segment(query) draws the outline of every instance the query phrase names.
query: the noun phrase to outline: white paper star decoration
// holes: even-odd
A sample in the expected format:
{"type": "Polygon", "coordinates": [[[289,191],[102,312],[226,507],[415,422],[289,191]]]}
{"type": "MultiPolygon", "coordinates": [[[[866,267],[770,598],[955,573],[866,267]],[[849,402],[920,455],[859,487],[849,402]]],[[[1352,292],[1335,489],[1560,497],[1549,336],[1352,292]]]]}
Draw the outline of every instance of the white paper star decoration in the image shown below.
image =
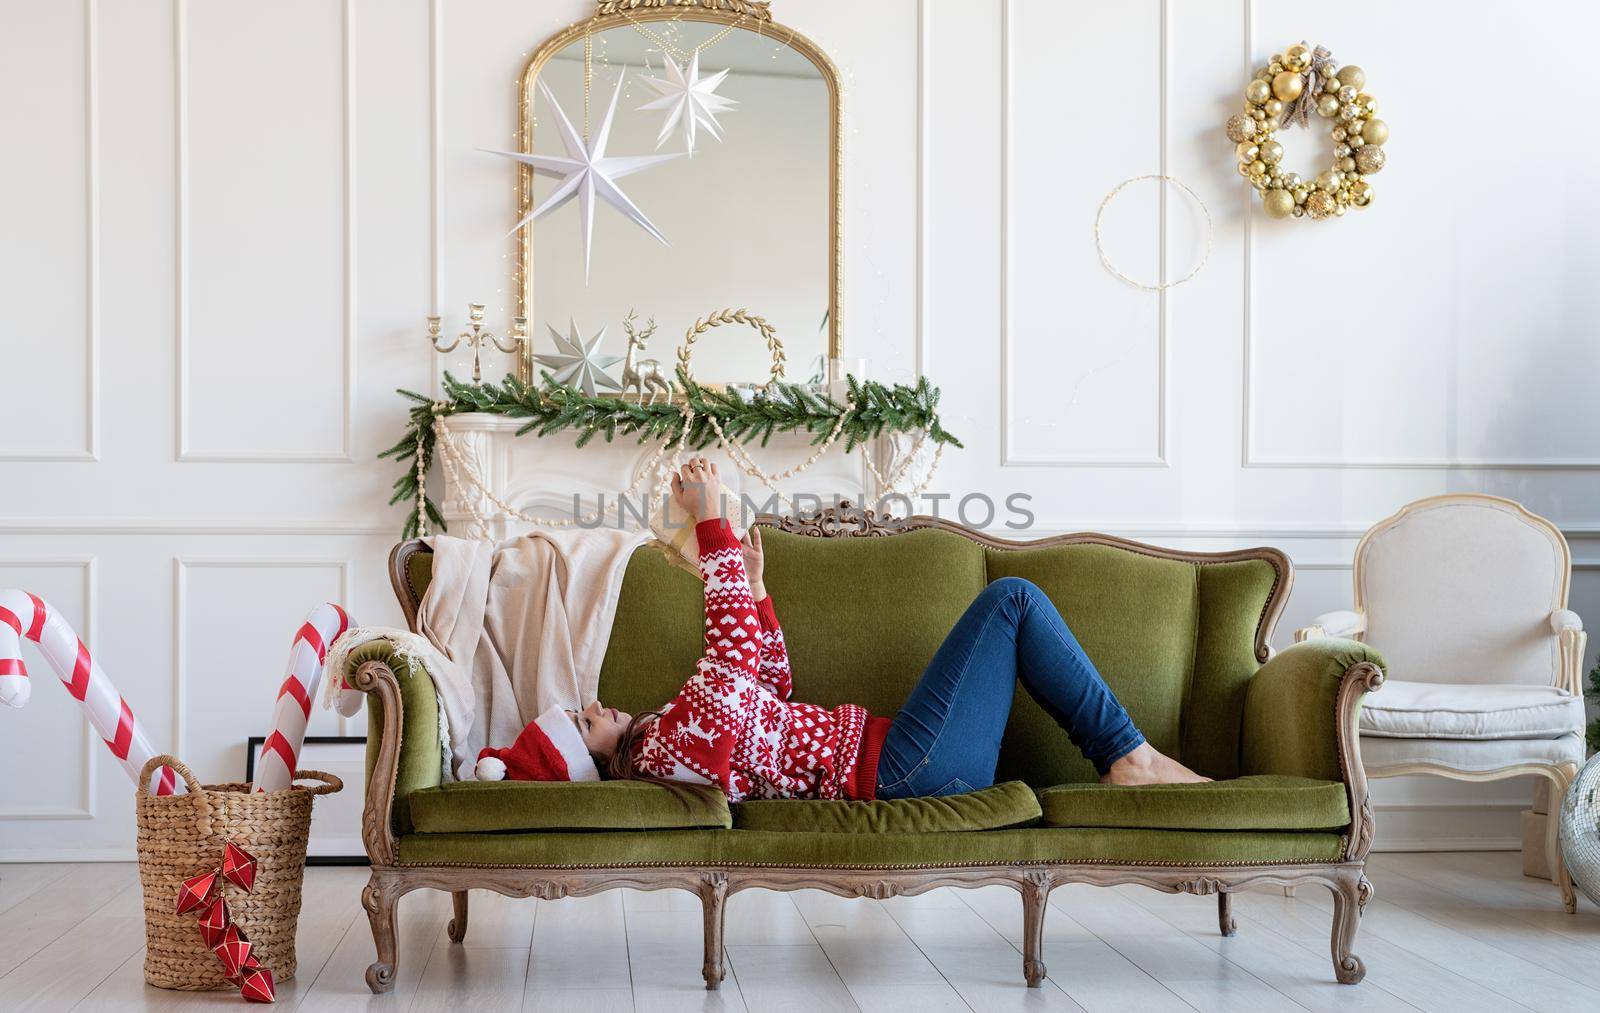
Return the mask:
{"type": "Polygon", "coordinates": [[[606,149],[626,69],[619,78],[604,120],[586,144],[543,80],[538,80],[539,87],[551,109],[566,153],[566,157],[480,149],[513,159],[532,168],[535,173],[561,180],[554,190],[515,225],[511,233],[564,205],[575,197],[579,200],[583,238],[586,282],[590,274],[595,205],[597,199],[612,206],[665,245],[670,245],[663,234],[617,184],[618,179],[681,156],[677,154],[634,156],[607,156],[606,149]]]}
{"type": "Polygon", "coordinates": [[[595,397],[598,389],[621,391],[621,386],[604,371],[622,360],[622,357],[601,355],[596,352],[605,334],[605,327],[586,343],[581,339],[574,320],[569,320],[569,336],[564,336],[552,326],[547,326],[561,354],[535,354],[536,362],[553,370],[551,376],[556,383],[579,388],[586,396],[595,397]]]}
{"type": "Polygon", "coordinates": [[[668,56],[664,61],[667,78],[645,77],[644,82],[661,97],[641,106],[640,110],[668,110],[658,138],[658,148],[681,126],[687,152],[692,155],[695,149],[697,130],[700,126],[720,142],[724,136],[715,114],[731,110],[738,102],[715,94],[716,89],[729,74],[728,68],[706,78],[700,78],[699,54],[696,50],[686,69],[668,56]]]}

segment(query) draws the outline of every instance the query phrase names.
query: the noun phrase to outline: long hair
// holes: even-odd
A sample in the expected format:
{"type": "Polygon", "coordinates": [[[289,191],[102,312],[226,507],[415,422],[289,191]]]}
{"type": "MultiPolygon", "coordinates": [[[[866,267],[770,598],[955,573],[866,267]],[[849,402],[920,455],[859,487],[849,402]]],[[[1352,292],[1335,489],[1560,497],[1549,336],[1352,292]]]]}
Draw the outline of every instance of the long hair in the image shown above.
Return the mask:
{"type": "Polygon", "coordinates": [[[634,779],[668,783],[680,783],[641,772],[637,768],[633,747],[645,730],[648,722],[659,718],[664,710],[658,709],[634,715],[624,730],[606,766],[606,777],[616,780],[634,779]]]}

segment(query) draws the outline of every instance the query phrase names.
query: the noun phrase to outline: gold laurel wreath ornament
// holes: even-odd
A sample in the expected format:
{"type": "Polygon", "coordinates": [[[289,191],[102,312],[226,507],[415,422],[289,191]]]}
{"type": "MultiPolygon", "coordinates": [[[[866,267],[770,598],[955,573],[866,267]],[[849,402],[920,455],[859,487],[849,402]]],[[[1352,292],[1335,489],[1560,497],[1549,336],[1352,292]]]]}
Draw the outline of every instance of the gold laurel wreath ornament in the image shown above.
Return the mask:
{"type": "Polygon", "coordinates": [[[1225,128],[1228,139],[1236,144],[1239,171],[1260,193],[1263,207],[1269,217],[1321,220],[1344,215],[1350,207],[1366,207],[1373,201],[1374,189],[1368,178],[1385,167],[1389,125],[1376,117],[1378,102],[1364,90],[1366,73],[1356,65],[1337,66],[1328,50],[1320,46],[1313,50],[1301,43],[1272,56],[1270,63],[1259,70],[1244,89],[1244,111],[1229,118],[1225,128]],[[1273,137],[1278,129],[1295,124],[1307,127],[1312,113],[1333,122],[1334,163],[1309,182],[1283,166],[1284,149],[1273,137]]]}

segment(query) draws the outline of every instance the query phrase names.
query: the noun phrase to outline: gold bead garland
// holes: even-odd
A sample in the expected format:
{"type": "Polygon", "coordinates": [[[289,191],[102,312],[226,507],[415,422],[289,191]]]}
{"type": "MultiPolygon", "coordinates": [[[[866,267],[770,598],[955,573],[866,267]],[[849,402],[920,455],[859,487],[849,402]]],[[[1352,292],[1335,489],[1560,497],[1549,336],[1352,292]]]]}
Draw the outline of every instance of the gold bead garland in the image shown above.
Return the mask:
{"type": "Polygon", "coordinates": [[[1301,42],[1272,57],[1244,88],[1244,111],[1229,118],[1223,131],[1235,147],[1239,173],[1260,193],[1263,208],[1269,217],[1321,220],[1344,215],[1349,208],[1370,206],[1375,191],[1366,178],[1382,170],[1387,161],[1383,146],[1389,138],[1388,124],[1376,117],[1378,102],[1363,90],[1367,78],[1357,65],[1335,66],[1327,49],[1312,50],[1301,42]],[[1333,164],[1310,181],[1283,167],[1283,148],[1272,135],[1295,119],[1305,122],[1307,108],[1333,123],[1330,134],[1335,146],[1333,164]]]}

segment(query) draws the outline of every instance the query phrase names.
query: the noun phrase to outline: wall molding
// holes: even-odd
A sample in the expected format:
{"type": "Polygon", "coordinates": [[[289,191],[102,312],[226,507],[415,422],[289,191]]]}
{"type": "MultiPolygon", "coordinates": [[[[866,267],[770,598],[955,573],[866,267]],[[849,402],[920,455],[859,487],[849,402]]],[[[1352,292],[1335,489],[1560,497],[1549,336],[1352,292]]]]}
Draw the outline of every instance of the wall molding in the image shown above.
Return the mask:
{"type": "Polygon", "coordinates": [[[100,432],[100,375],[101,337],[99,152],[99,113],[98,36],[97,28],[98,0],[83,0],[85,85],[84,130],[85,142],[85,396],[84,409],[86,446],[80,450],[48,450],[0,449],[0,461],[21,462],[95,462],[99,460],[100,432]]]}
{"type": "MultiPolygon", "coordinates": [[[[1133,457],[1064,455],[1020,455],[1014,452],[1012,377],[1014,361],[1012,334],[1015,315],[1011,266],[1016,260],[1013,250],[1013,191],[1015,156],[1012,124],[1015,89],[1014,60],[1017,0],[1001,0],[1001,155],[1000,350],[1001,366],[1000,403],[1001,467],[1099,467],[1168,468],[1170,411],[1169,394],[1168,291],[1157,292],[1157,444],[1154,456],[1133,457]]],[[[1159,0],[1160,36],[1158,50],[1159,78],[1158,93],[1159,173],[1166,175],[1169,155],[1170,29],[1169,0],[1159,0]]],[[[1158,201],[1158,276],[1163,283],[1167,277],[1168,187],[1161,186],[1158,201]]]]}
{"type": "MultiPolygon", "coordinates": [[[[96,743],[98,739],[81,707],[72,703],[83,739],[83,772],[80,783],[80,803],[78,807],[0,807],[0,821],[73,820],[92,820],[96,818],[97,782],[97,757],[96,743]]],[[[82,571],[82,591],[85,610],[82,627],[77,631],[94,656],[99,655],[98,590],[98,558],[94,556],[12,557],[0,559],[0,567],[77,567],[82,571]]],[[[53,670],[46,666],[44,670],[30,673],[36,692],[42,682],[60,682],[53,670]]]]}
{"type": "MultiPolygon", "coordinates": [[[[1256,453],[1253,420],[1255,400],[1253,396],[1255,340],[1254,331],[1254,229],[1255,211],[1252,191],[1241,186],[1242,201],[1243,303],[1242,330],[1243,360],[1241,394],[1242,431],[1241,440],[1241,468],[1257,468],[1343,470],[1500,470],[1579,471],[1600,470],[1600,458],[1465,458],[1432,456],[1400,457],[1367,457],[1269,456],[1256,453]]],[[[1242,79],[1249,80],[1257,66],[1255,42],[1255,0],[1243,0],[1244,65],[1242,79]]]]}
{"type": "Polygon", "coordinates": [[[193,518],[145,517],[136,516],[71,518],[67,517],[0,518],[0,535],[187,535],[249,535],[388,536],[398,541],[399,522],[380,524],[329,518],[291,519],[235,517],[221,515],[193,518]]]}
{"type": "MultiPolygon", "coordinates": [[[[350,570],[353,564],[349,558],[279,557],[246,556],[208,557],[173,557],[172,613],[174,673],[172,685],[172,711],[174,755],[184,759],[188,754],[188,734],[187,719],[189,682],[186,640],[188,628],[188,572],[193,569],[337,569],[339,573],[339,601],[346,604],[350,596],[350,570]]],[[[346,734],[348,719],[341,715],[339,719],[339,734],[346,734]]],[[[264,702],[267,698],[269,688],[265,684],[259,689],[264,702]]],[[[275,667],[278,659],[266,659],[275,667]]]]}
{"type": "Polygon", "coordinates": [[[342,365],[344,373],[339,450],[331,451],[255,450],[221,450],[197,451],[190,449],[189,352],[192,341],[188,297],[190,289],[189,208],[188,41],[187,18],[190,0],[174,0],[176,127],[176,420],[176,461],[186,463],[353,463],[354,429],[353,416],[356,382],[356,207],[353,189],[355,171],[355,25],[353,0],[342,0],[342,133],[343,261],[342,365]]]}
{"type": "Polygon", "coordinates": [[[930,210],[931,135],[932,0],[918,0],[916,25],[917,35],[916,128],[916,222],[914,284],[914,368],[918,377],[926,376],[930,368],[931,348],[928,324],[931,317],[930,295],[928,289],[928,247],[932,229],[930,210]]]}

